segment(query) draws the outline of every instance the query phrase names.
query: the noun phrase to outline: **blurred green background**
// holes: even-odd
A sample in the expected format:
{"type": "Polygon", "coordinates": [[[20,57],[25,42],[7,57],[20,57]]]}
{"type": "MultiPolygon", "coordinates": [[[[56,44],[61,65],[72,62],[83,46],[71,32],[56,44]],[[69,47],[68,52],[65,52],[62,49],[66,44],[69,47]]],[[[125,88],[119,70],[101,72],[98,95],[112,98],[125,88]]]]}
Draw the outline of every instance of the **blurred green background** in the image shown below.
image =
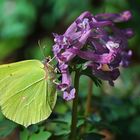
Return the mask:
{"type": "MultiPolygon", "coordinates": [[[[44,57],[40,50],[38,43],[39,41],[44,51],[45,56],[52,55],[51,49],[53,44],[53,40],[52,31],[62,35],[66,29],[74,20],[78,16],[84,11],[89,11],[94,14],[107,12],[108,13],[115,13],[130,9],[133,15],[133,19],[126,23],[117,24],[121,28],[130,27],[134,29],[135,35],[129,42],[129,48],[133,50],[133,54],[130,67],[126,69],[121,69],[121,76],[115,83],[116,86],[113,88],[104,83],[101,88],[97,87],[93,84],[90,81],[87,77],[82,77],[80,84],[80,94],[79,100],[80,104],[79,111],[78,130],[83,125],[84,121],[80,116],[84,114],[85,110],[87,94],[91,87],[92,97],[90,110],[90,114],[87,119],[87,131],[93,132],[94,135],[86,137],[85,140],[95,139],[100,140],[100,139],[105,140],[140,140],[140,67],[139,63],[140,59],[140,49],[139,45],[140,35],[140,0],[0,0],[0,63],[8,63],[28,59],[38,59],[42,60],[44,57]],[[106,136],[105,138],[101,138],[95,135],[96,132],[106,136]]],[[[0,113],[0,140],[56,140],[54,139],[60,140],[62,139],[67,140],[67,134],[69,134],[70,120],[71,102],[67,103],[62,98],[62,94],[59,94],[58,100],[54,112],[48,120],[42,123],[30,127],[26,129],[8,120],[0,113]]]]}

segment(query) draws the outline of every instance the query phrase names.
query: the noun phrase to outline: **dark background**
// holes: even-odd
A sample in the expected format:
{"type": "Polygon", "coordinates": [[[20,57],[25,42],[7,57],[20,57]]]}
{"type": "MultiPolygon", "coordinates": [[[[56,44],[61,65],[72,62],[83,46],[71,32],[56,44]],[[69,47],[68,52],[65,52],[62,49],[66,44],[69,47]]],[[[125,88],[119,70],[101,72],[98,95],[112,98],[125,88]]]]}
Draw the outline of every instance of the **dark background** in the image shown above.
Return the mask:
{"type": "MultiPolygon", "coordinates": [[[[117,13],[125,10],[129,10],[132,12],[133,16],[132,20],[126,23],[117,24],[121,28],[130,27],[134,29],[135,35],[129,42],[129,47],[133,52],[131,63],[129,68],[125,69],[121,69],[121,76],[115,83],[115,87],[113,88],[109,86],[104,82],[101,88],[92,85],[87,77],[82,77],[80,85],[80,100],[81,106],[79,116],[85,112],[86,96],[90,88],[92,88],[92,105],[90,109],[90,116],[93,121],[93,130],[107,137],[102,140],[140,140],[140,64],[140,45],[140,1],[138,0],[0,0],[0,64],[9,63],[29,59],[38,59],[42,60],[44,58],[38,44],[39,41],[44,52],[45,56],[52,55],[51,49],[53,44],[53,38],[52,33],[55,32],[59,34],[63,34],[68,26],[73,22],[75,18],[85,11],[89,11],[94,14],[101,13],[117,13]]],[[[27,131],[31,131],[29,135],[38,134],[41,140],[42,135],[41,131],[41,126],[36,125],[27,130],[9,121],[0,113],[0,140],[15,140],[17,139],[26,140],[27,131]]],[[[58,133],[68,129],[67,127],[59,127],[59,129],[54,126],[51,126],[51,119],[56,118],[67,118],[66,120],[70,120],[71,103],[65,102],[62,98],[60,93],[54,113],[46,123],[50,123],[50,130],[44,125],[46,129],[50,132],[58,133]]],[[[49,139],[55,139],[53,136],[49,139]]],[[[35,138],[27,140],[36,140],[35,138]]]]}

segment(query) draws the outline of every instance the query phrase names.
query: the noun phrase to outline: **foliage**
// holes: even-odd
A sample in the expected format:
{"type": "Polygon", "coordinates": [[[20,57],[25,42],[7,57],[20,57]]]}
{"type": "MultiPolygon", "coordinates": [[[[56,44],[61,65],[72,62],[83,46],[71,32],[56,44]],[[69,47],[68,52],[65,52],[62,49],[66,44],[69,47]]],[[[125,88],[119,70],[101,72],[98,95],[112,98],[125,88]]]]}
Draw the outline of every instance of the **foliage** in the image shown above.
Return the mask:
{"type": "Polygon", "coordinates": [[[17,127],[17,123],[16,125],[15,123],[8,120],[4,118],[2,114],[0,114],[0,137],[5,137],[11,133],[12,133],[12,131],[17,127]]]}

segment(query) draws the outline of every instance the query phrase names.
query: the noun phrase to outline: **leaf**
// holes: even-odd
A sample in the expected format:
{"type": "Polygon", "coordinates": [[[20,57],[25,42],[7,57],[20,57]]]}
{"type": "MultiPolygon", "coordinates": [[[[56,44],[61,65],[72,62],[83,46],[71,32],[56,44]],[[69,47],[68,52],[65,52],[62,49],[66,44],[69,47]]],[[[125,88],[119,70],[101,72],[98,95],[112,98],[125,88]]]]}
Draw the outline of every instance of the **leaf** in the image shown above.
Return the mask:
{"type": "Polygon", "coordinates": [[[49,117],[56,102],[57,95],[56,90],[56,88],[53,82],[52,76],[54,75],[53,72],[52,68],[46,67],[48,68],[44,68],[44,66],[40,61],[36,60],[26,60],[28,61],[24,61],[10,64],[2,65],[0,67],[0,104],[2,112],[8,119],[15,121],[15,122],[25,126],[26,127],[32,124],[34,124],[44,120],[48,118],[49,117]]]}
{"type": "Polygon", "coordinates": [[[38,132],[40,133],[35,134],[34,132],[34,134],[30,136],[29,140],[48,140],[50,138],[52,134],[50,132],[42,130],[44,129],[42,127],[40,131],[38,132]]]}
{"type": "Polygon", "coordinates": [[[0,122],[4,120],[4,116],[0,110],[0,122]]]}
{"type": "Polygon", "coordinates": [[[89,68],[86,69],[81,72],[81,75],[85,75],[91,78],[95,84],[97,86],[101,86],[102,83],[101,80],[96,77],[92,74],[92,70],[89,68]]]}
{"type": "Polygon", "coordinates": [[[0,137],[6,137],[8,135],[15,129],[17,125],[14,123],[8,120],[3,120],[1,121],[0,122],[0,137]]]}
{"type": "Polygon", "coordinates": [[[93,132],[92,133],[88,133],[84,134],[83,139],[84,140],[103,140],[101,139],[105,137],[104,136],[93,132]]]}
{"type": "Polygon", "coordinates": [[[57,136],[61,136],[64,135],[65,136],[69,134],[70,134],[70,130],[62,130],[62,129],[58,131],[54,134],[57,136]]]}
{"type": "Polygon", "coordinates": [[[62,124],[67,124],[69,127],[71,124],[71,117],[69,113],[68,112],[65,116],[55,119],[51,120],[54,122],[62,124]]]}
{"type": "Polygon", "coordinates": [[[85,120],[83,119],[79,119],[77,123],[77,128],[78,128],[84,124],[85,122],[85,120]]]}
{"type": "Polygon", "coordinates": [[[46,131],[45,131],[43,127],[41,127],[39,132],[37,133],[31,133],[28,129],[24,129],[24,130],[20,132],[20,140],[48,140],[48,137],[49,139],[52,134],[50,132],[46,131]]]}
{"type": "Polygon", "coordinates": [[[52,122],[56,123],[65,124],[69,124],[69,122],[66,122],[68,121],[60,118],[57,119],[53,119],[52,122]]]}
{"type": "Polygon", "coordinates": [[[33,133],[37,133],[35,132],[39,131],[39,126],[37,125],[32,125],[27,128],[33,133]]]}
{"type": "Polygon", "coordinates": [[[28,129],[24,129],[24,130],[20,132],[20,140],[28,140],[29,136],[29,132],[28,129]]]}
{"type": "Polygon", "coordinates": [[[64,115],[62,119],[62,117],[57,119],[52,120],[51,122],[52,122],[57,125],[54,127],[56,127],[54,131],[53,129],[54,133],[54,135],[57,136],[65,136],[69,135],[70,131],[71,121],[71,117],[69,113],[68,112],[65,116],[64,115]]]}

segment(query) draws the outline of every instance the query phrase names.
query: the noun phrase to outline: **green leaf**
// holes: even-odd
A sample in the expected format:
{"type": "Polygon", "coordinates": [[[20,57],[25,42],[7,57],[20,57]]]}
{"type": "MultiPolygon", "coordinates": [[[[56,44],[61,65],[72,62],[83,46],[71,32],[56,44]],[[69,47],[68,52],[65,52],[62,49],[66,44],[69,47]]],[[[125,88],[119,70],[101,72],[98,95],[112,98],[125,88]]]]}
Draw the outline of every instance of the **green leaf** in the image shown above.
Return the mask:
{"type": "Polygon", "coordinates": [[[41,127],[39,132],[37,133],[33,133],[29,131],[29,130],[25,128],[24,130],[20,132],[20,140],[48,140],[48,138],[50,138],[52,134],[50,132],[46,131],[45,131],[43,127],[41,127]]]}
{"type": "Polygon", "coordinates": [[[103,140],[101,139],[105,137],[104,136],[93,132],[92,133],[88,133],[84,134],[83,139],[84,140],[103,140]]]}
{"type": "Polygon", "coordinates": [[[0,110],[0,122],[4,120],[4,116],[0,110]]]}
{"type": "Polygon", "coordinates": [[[62,119],[62,117],[57,119],[55,119],[52,121],[50,122],[54,122],[52,123],[56,124],[55,128],[56,126],[55,130],[52,131],[56,131],[54,133],[55,136],[65,136],[69,135],[70,131],[71,119],[71,117],[69,113],[68,112],[65,116],[64,115],[62,119]]]}
{"type": "Polygon", "coordinates": [[[60,123],[65,124],[66,124],[70,126],[71,124],[71,117],[69,113],[66,114],[66,115],[57,119],[53,119],[52,121],[58,123],[62,124],[60,123]]]}
{"type": "Polygon", "coordinates": [[[39,131],[39,126],[35,124],[36,125],[32,125],[27,128],[33,133],[37,133],[35,132],[39,131]]]}
{"type": "Polygon", "coordinates": [[[77,123],[77,128],[81,126],[85,123],[85,120],[83,119],[79,119],[77,123]]]}
{"type": "Polygon", "coordinates": [[[61,136],[64,135],[65,136],[69,134],[70,132],[70,130],[62,130],[62,129],[58,131],[54,134],[57,136],[61,136]]]}
{"type": "Polygon", "coordinates": [[[81,72],[81,75],[85,75],[91,78],[95,84],[97,86],[101,86],[102,83],[101,80],[94,76],[91,69],[89,68],[87,68],[81,72]]]}
{"type": "Polygon", "coordinates": [[[16,127],[17,125],[14,123],[8,120],[2,120],[4,121],[0,121],[0,137],[5,137],[11,133],[16,127]]]}
{"type": "Polygon", "coordinates": [[[29,138],[29,134],[30,134],[28,130],[29,129],[24,129],[24,130],[20,132],[20,140],[28,140],[29,138]]]}
{"type": "Polygon", "coordinates": [[[44,129],[42,127],[40,131],[39,132],[39,133],[31,135],[29,139],[30,140],[48,140],[51,136],[52,134],[50,132],[42,130],[44,129]]]}
{"type": "Polygon", "coordinates": [[[69,124],[69,122],[68,121],[64,119],[59,118],[57,119],[52,120],[52,122],[57,123],[65,124],[69,124]]]}

